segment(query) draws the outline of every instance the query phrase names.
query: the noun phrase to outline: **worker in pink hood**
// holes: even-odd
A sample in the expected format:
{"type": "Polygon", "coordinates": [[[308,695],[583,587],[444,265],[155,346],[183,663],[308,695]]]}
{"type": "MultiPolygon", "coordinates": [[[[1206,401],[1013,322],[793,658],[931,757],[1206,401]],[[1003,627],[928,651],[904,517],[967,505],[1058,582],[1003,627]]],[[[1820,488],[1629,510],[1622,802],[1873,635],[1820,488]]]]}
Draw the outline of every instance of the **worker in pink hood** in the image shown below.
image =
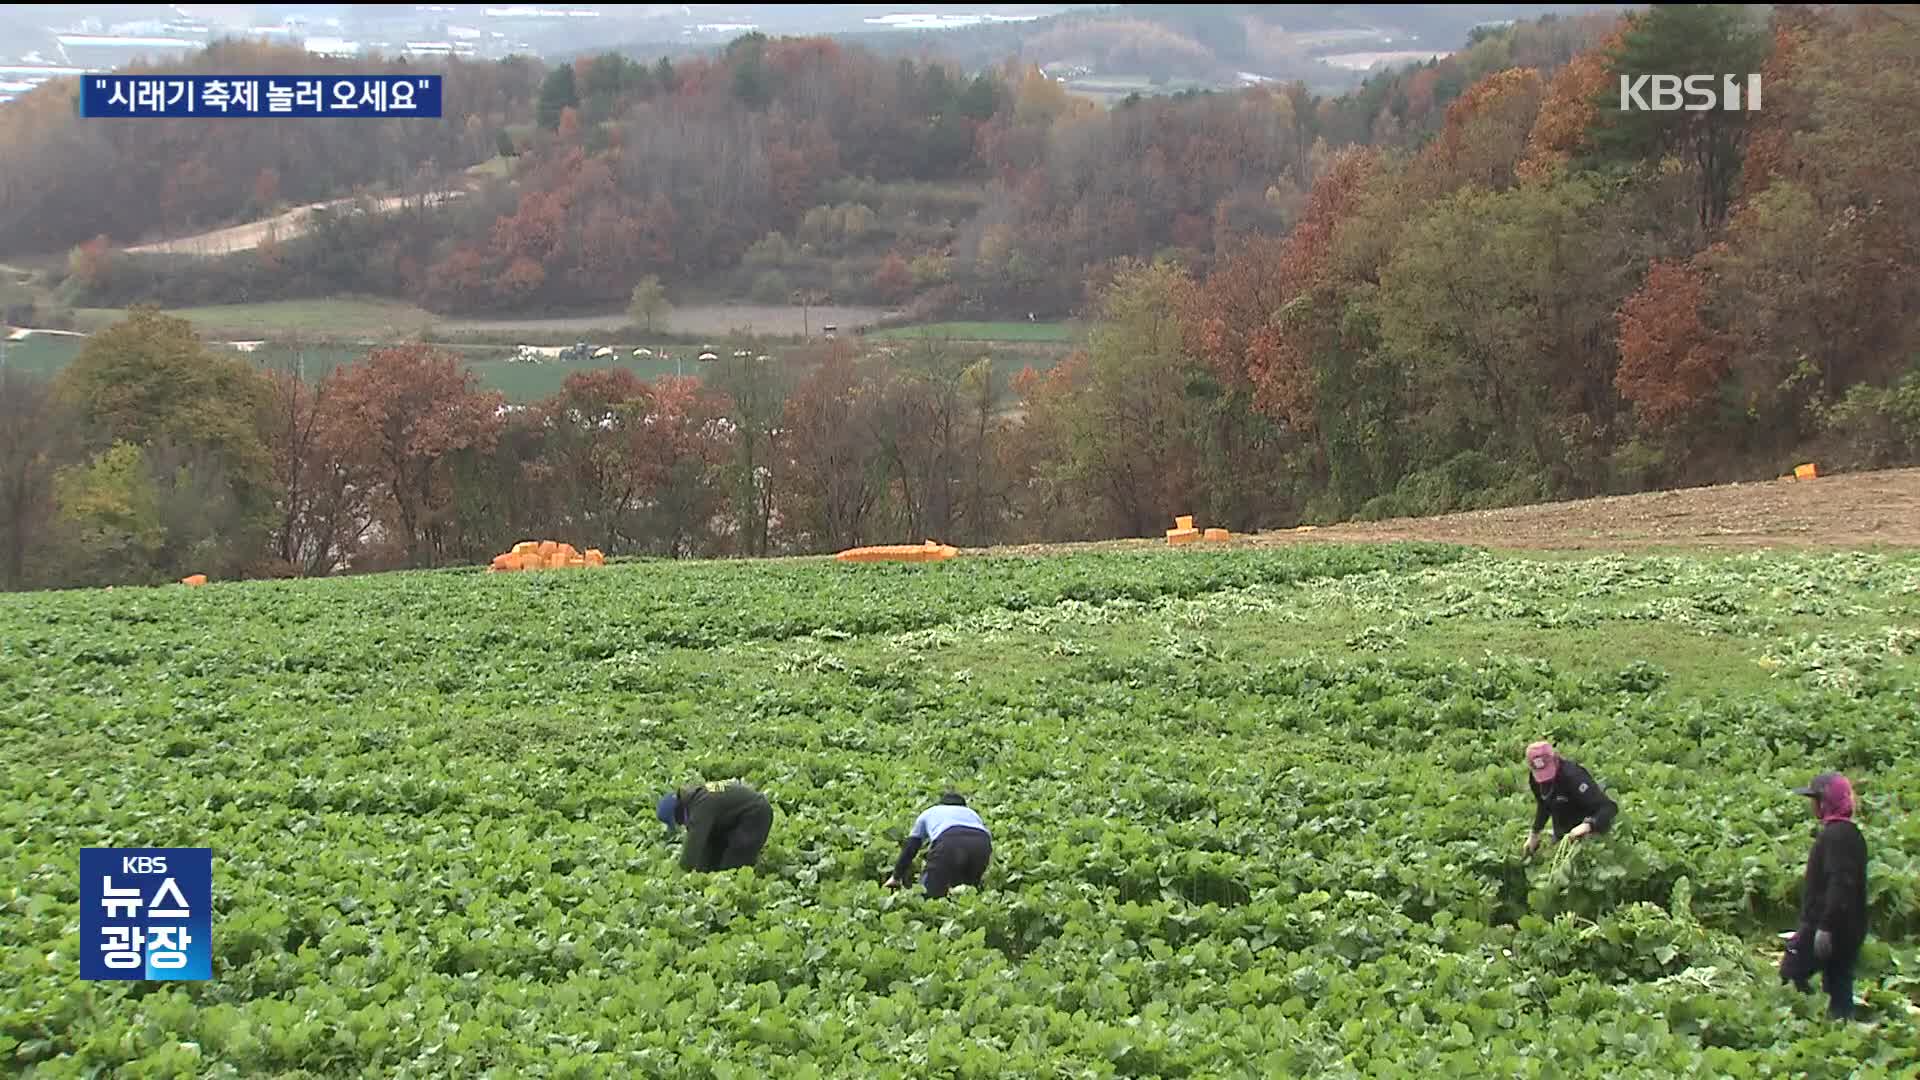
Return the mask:
{"type": "Polygon", "coordinates": [[[1551,818],[1554,826],[1553,839],[1557,843],[1564,838],[1577,840],[1594,833],[1606,833],[1618,812],[1618,806],[1583,766],[1560,755],[1550,743],[1544,741],[1531,744],[1526,751],[1530,787],[1536,802],[1536,816],[1524,850],[1531,856],[1540,846],[1543,828],[1551,818]]]}
{"type": "Polygon", "coordinates": [[[1850,782],[1840,773],[1823,773],[1793,793],[1810,798],[1813,812],[1819,823],[1805,873],[1802,909],[1798,929],[1789,942],[1780,969],[1782,979],[1809,993],[1811,974],[1819,971],[1829,999],[1829,1016],[1838,1019],[1851,1018],[1854,1012],[1852,985],[1854,970],[1867,930],[1867,845],[1853,820],[1854,798],[1850,782]]]}

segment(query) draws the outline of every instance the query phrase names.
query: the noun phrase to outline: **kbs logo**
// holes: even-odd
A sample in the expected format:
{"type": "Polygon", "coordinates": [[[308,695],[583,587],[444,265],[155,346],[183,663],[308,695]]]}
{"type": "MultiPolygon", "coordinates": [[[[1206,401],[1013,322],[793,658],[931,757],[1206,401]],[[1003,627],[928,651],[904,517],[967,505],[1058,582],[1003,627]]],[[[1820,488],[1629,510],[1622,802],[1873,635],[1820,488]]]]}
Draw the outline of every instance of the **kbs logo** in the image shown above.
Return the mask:
{"type": "Polygon", "coordinates": [[[1716,76],[1708,75],[1687,76],[1663,75],[1620,76],[1620,111],[1759,111],[1762,98],[1762,76],[1755,72],[1745,76],[1743,101],[1741,76],[1731,74],[1719,77],[1721,84],[1717,92],[1714,85],[1716,76]]]}
{"type": "Polygon", "coordinates": [[[206,980],[211,978],[211,848],[81,848],[80,977],[84,980],[206,980]]]}

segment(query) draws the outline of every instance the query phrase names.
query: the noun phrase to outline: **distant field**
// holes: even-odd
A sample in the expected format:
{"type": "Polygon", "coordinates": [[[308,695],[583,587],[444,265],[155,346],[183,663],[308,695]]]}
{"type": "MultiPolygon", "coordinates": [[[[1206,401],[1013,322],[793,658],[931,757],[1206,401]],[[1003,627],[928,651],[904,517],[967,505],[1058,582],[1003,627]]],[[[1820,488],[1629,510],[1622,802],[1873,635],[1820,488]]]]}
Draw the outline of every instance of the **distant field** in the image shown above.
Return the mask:
{"type": "MultiPolygon", "coordinates": [[[[310,380],[321,378],[338,366],[355,361],[366,354],[372,345],[337,343],[297,347],[269,341],[248,353],[238,354],[264,368],[293,371],[310,380]]],[[[37,336],[6,344],[7,367],[46,376],[55,375],[78,355],[86,344],[86,338],[37,336]]],[[[502,351],[500,349],[463,351],[463,355],[477,357],[502,351]]],[[[224,348],[217,343],[210,343],[216,348],[224,348]]]]}
{"type": "Polygon", "coordinates": [[[36,335],[19,341],[0,341],[0,361],[6,369],[39,375],[51,375],[63,367],[80,351],[86,339],[73,337],[36,335]]]}
{"type": "MultiPolygon", "coordinates": [[[[719,338],[737,330],[760,335],[797,336],[807,331],[817,335],[823,326],[834,325],[842,334],[873,324],[890,313],[882,309],[867,307],[814,307],[805,312],[798,306],[738,304],[707,304],[673,309],[661,328],[676,334],[704,334],[719,338]]],[[[626,328],[631,323],[624,311],[605,314],[547,319],[468,319],[450,318],[434,320],[437,329],[454,333],[495,332],[523,329],[530,334],[544,333],[566,335],[626,328]]]]}
{"type": "Polygon", "coordinates": [[[1033,323],[1018,321],[994,322],[956,321],[884,329],[867,332],[866,337],[878,339],[917,339],[925,337],[946,338],[958,341],[1067,343],[1077,339],[1083,327],[1073,322],[1033,323]]]}
{"type": "MultiPolygon", "coordinates": [[[[171,309],[167,313],[190,320],[204,337],[222,340],[252,340],[297,334],[320,340],[346,341],[419,339],[423,334],[521,335],[528,345],[568,345],[581,338],[603,344],[596,335],[626,330],[630,323],[625,313],[549,318],[482,319],[443,317],[406,303],[373,299],[327,298],[171,309]]],[[[799,336],[804,329],[817,336],[823,326],[835,326],[843,336],[857,331],[872,339],[917,339],[929,335],[957,341],[1063,344],[1077,341],[1084,327],[1077,322],[956,321],[874,330],[865,329],[892,313],[872,307],[819,307],[802,314],[800,307],[719,303],[675,308],[660,328],[676,335],[707,335],[717,340],[734,331],[773,336],[799,336]]],[[[118,308],[81,308],[74,313],[80,329],[96,332],[125,316],[118,308]]]]}
{"type": "MultiPolygon", "coordinates": [[[[330,298],[172,309],[166,313],[190,320],[203,336],[249,340],[292,333],[336,339],[415,337],[437,321],[432,314],[410,304],[383,300],[330,298]]],[[[112,308],[82,308],[74,313],[83,330],[99,330],[124,317],[124,310],[112,308]]]]}
{"type": "Polygon", "coordinates": [[[1064,85],[1070,93],[1095,100],[1105,106],[1111,106],[1127,96],[1137,93],[1144,97],[1175,94],[1184,89],[1202,90],[1221,87],[1228,84],[1183,78],[1155,86],[1148,75],[1108,74],[1069,78],[1064,85]]]}
{"type": "MultiPolygon", "coordinates": [[[[657,358],[639,359],[631,357],[632,345],[621,348],[622,357],[583,364],[512,364],[503,359],[511,350],[499,346],[440,346],[463,356],[484,387],[502,392],[510,402],[528,403],[557,393],[568,373],[620,366],[647,380],[676,373],[674,362],[657,358]]],[[[310,381],[320,379],[339,366],[359,360],[375,346],[371,344],[330,344],[299,347],[269,342],[241,356],[264,368],[297,372],[310,381]]],[[[45,376],[53,376],[81,352],[86,340],[81,338],[35,336],[24,341],[6,343],[6,367],[45,376]]],[[[696,375],[699,366],[689,352],[681,366],[684,374],[696,375]]]]}
{"type": "MultiPolygon", "coordinates": [[[[189,319],[214,348],[234,340],[266,340],[253,351],[241,354],[261,367],[299,372],[308,380],[320,379],[336,367],[362,358],[377,342],[415,339],[428,326],[436,332],[473,331],[475,322],[435,322],[430,314],[403,304],[348,300],[316,300],[180,309],[169,312],[189,319]],[[316,342],[299,346],[273,339],[299,334],[316,342]]],[[[569,373],[620,367],[648,380],[677,373],[673,359],[632,357],[637,347],[680,357],[679,374],[700,377],[704,368],[694,358],[699,348],[640,337],[611,341],[568,320],[543,320],[567,325],[565,332],[509,323],[489,324],[497,331],[525,330],[527,344],[565,345],[580,337],[617,349],[615,358],[584,363],[509,364],[510,344],[441,344],[463,356],[486,388],[499,390],[513,403],[528,403],[554,394],[569,373]]],[[[902,349],[927,336],[973,350],[992,359],[996,385],[1006,394],[1014,377],[1025,367],[1048,371],[1064,354],[1082,329],[1075,323],[957,322],[899,328],[866,336],[902,349]]],[[[5,362],[12,369],[52,376],[79,354],[86,338],[37,335],[7,344],[5,362]]],[[[116,309],[83,309],[75,314],[86,329],[102,329],[124,314],[116,309]]],[[[739,315],[741,308],[716,304],[704,310],[739,315]]],[[[670,329],[687,334],[677,312],[670,329]]]]}

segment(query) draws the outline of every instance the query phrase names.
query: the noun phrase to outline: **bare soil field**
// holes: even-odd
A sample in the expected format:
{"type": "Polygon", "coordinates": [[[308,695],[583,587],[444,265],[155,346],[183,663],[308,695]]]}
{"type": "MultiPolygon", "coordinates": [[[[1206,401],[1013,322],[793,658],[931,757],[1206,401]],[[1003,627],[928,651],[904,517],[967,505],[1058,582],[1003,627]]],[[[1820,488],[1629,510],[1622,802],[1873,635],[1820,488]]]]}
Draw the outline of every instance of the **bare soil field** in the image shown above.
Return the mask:
{"type": "MultiPolygon", "coordinates": [[[[866,327],[891,314],[886,309],[866,307],[811,307],[804,315],[801,308],[775,305],[719,304],[674,308],[659,328],[675,334],[705,334],[721,338],[734,329],[769,335],[800,335],[804,327],[817,335],[824,325],[835,325],[840,333],[866,327]]],[[[545,319],[436,319],[436,329],[454,333],[511,331],[527,333],[530,339],[543,333],[564,335],[584,332],[625,329],[632,321],[624,311],[600,315],[545,319]]]]}
{"type": "MultiPolygon", "coordinates": [[[[1920,468],[1735,484],[1453,514],[1431,518],[1362,522],[1235,536],[1235,546],[1269,546],[1301,543],[1431,541],[1510,550],[1642,550],[1664,548],[1722,549],[1785,548],[1824,549],[1920,546],[1920,468]]],[[[1066,550],[1116,550],[1164,542],[1163,538],[1055,545],[1027,545],[987,549],[995,554],[1036,554],[1066,550]]]]}

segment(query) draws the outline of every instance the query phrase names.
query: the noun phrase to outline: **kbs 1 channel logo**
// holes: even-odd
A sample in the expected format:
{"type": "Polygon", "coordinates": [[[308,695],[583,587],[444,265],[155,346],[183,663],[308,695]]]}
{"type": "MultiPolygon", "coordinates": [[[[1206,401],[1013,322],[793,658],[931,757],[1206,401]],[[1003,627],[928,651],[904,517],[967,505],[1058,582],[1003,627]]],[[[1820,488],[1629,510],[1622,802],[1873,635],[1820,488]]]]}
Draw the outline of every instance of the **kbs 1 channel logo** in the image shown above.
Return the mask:
{"type": "Polygon", "coordinates": [[[1635,111],[1673,112],[1678,111],[1701,112],[1717,110],[1735,112],[1758,112],[1762,107],[1762,75],[1754,73],[1743,76],[1735,75],[1620,75],[1619,109],[1624,112],[1635,111]]]}
{"type": "Polygon", "coordinates": [[[211,848],[83,848],[81,852],[81,926],[80,971],[82,980],[207,980],[211,978],[211,848]]]}

